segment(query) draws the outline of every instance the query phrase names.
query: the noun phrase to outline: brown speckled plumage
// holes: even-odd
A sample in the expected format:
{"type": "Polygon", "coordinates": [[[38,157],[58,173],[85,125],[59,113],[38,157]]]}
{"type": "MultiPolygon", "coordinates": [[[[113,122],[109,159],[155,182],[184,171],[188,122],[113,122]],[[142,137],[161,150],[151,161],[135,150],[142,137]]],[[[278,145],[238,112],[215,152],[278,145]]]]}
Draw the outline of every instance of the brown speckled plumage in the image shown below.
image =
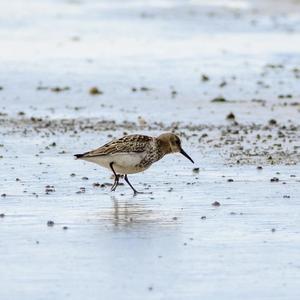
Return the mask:
{"type": "Polygon", "coordinates": [[[125,179],[136,194],[137,192],[128,181],[127,174],[132,174],[144,171],[148,168],[155,162],[161,159],[165,155],[171,153],[179,152],[181,153],[193,162],[191,158],[182,150],[180,140],[177,136],[171,133],[166,133],[156,137],[151,137],[143,135],[129,135],[112,141],[94,150],[81,154],[75,154],[76,158],[96,163],[106,168],[111,169],[115,176],[115,182],[111,190],[115,190],[118,185],[120,175],[125,175],[125,179]]]}
{"type": "Polygon", "coordinates": [[[148,144],[148,148],[147,150],[148,154],[142,159],[138,166],[142,168],[146,168],[150,167],[153,163],[161,159],[166,154],[160,146],[160,143],[156,138],[152,144],[148,144]]]}
{"type": "Polygon", "coordinates": [[[105,155],[109,155],[117,153],[126,153],[137,152],[137,153],[145,151],[149,148],[151,142],[154,141],[154,138],[148,136],[142,135],[129,135],[118,139],[113,140],[110,142],[94,150],[84,153],[85,154],[81,157],[91,157],[105,155]]]}

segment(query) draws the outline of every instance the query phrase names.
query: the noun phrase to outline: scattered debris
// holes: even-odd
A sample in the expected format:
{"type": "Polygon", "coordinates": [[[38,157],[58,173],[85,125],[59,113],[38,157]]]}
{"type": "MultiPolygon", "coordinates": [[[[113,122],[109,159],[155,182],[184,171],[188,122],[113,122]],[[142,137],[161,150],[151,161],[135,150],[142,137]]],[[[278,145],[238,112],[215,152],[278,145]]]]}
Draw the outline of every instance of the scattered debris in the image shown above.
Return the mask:
{"type": "Polygon", "coordinates": [[[152,90],[149,88],[144,86],[140,88],[140,91],[146,92],[152,90]]]}
{"type": "Polygon", "coordinates": [[[276,125],[277,123],[278,122],[274,119],[270,119],[269,121],[269,125],[276,125]]]}
{"type": "Polygon", "coordinates": [[[49,89],[53,92],[55,92],[57,93],[70,90],[70,87],[66,86],[64,87],[53,87],[49,89]]]}
{"type": "Polygon", "coordinates": [[[53,185],[47,185],[45,188],[45,193],[48,194],[55,192],[55,189],[53,185]]]}
{"type": "Polygon", "coordinates": [[[104,93],[96,87],[91,87],[89,91],[90,95],[101,95],[104,93]]]}
{"type": "Polygon", "coordinates": [[[53,227],[55,223],[53,222],[55,221],[49,220],[47,222],[47,226],[49,227],[53,227]]]}
{"type": "Polygon", "coordinates": [[[223,103],[228,101],[223,97],[217,97],[213,99],[210,101],[213,103],[223,103]]]}
{"type": "Polygon", "coordinates": [[[210,79],[206,74],[202,74],[201,79],[203,82],[209,81],[210,79]]]}
{"type": "Polygon", "coordinates": [[[274,177],[269,180],[272,182],[279,182],[279,178],[275,177],[274,177]]]}
{"type": "Polygon", "coordinates": [[[235,116],[232,112],[228,114],[226,118],[228,120],[235,120],[235,116]]]}
{"type": "Polygon", "coordinates": [[[219,85],[220,88],[222,88],[226,86],[227,84],[227,82],[226,81],[222,81],[219,85]]]}

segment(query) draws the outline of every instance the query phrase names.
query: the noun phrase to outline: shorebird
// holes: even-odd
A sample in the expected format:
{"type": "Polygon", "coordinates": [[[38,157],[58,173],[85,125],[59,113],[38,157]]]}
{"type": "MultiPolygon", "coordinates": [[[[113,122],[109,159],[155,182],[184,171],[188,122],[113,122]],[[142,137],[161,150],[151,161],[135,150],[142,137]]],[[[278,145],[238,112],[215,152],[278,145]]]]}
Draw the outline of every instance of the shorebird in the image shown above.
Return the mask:
{"type": "Polygon", "coordinates": [[[128,180],[128,174],[133,174],[141,172],[147,169],[155,162],[156,162],[162,158],[167,154],[180,152],[183,155],[193,163],[195,162],[192,159],[182,148],[180,138],[176,135],[172,133],[165,133],[156,137],[152,137],[144,135],[129,135],[112,141],[94,150],[81,154],[75,154],[75,158],[95,163],[112,171],[114,175],[114,182],[110,191],[115,191],[119,183],[119,179],[124,176],[124,179],[131,188],[135,195],[139,193],[128,180]]]}

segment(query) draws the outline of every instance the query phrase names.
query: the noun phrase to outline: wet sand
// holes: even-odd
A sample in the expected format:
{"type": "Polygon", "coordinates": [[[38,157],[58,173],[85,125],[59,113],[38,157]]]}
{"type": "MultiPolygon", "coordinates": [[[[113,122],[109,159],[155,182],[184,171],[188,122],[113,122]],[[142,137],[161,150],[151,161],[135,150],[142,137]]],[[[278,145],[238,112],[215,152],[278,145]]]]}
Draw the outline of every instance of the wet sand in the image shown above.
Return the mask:
{"type": "Polygon", "coordinates": [[[0,299],[200,299],[299,299],[300,195],[299,181],[300,49],[300,3],[296,1],[211,1],[209,6],[203,1],[157,1],[149,3],[141,1],[63,1],[24,2],[15,0],[0,6],[1,25],[0,29],[1,65],[0,90],[0,248],[1,268],[0,299]],[[153,193],[133,197],[130,188],[124,184],[114,193],[110,192],[111,174],[95,165],[73,160],[73,154],[95,148],[115,137],[133,133],[157,135],[165,131],[174,131],[181,135],[185,149],[195,161],[195,166],[180,155],[168,156],[144,173],[129,176],[135,188],[153,193]]]}

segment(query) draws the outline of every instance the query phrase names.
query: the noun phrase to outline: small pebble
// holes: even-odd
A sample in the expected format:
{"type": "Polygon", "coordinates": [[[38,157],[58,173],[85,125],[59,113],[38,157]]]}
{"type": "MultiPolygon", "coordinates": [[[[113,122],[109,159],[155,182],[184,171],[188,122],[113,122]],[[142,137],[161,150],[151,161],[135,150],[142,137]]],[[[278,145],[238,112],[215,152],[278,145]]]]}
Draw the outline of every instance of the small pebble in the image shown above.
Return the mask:
{"type": "Polygon", "coordinates": [[[235,115],[233,113],[229,113],[226,118],[226,119],[230,120],[234,120],[235,119],[235,115]]]}
{"type": "Polygon", "coordinates": [[[279,182],[279,178],[275,177],[274,177],[269,180],[272,182],[279,182]]]}
{"type": "Polygon", "coordinates": [[[269,121],[269,125],[276,125],[277,123],[278,122],[274,119],[270,119],[269,121]]]}
{"type": "Polygon", "coordinates": [[[227,100],[223,97],[217,97],[213,99],[210,101],[214,103],[219,102],[226,102],[227,100]]]}
{"type": "Polygon", "coordinates": [[[150,90],[150,88],[146,87],[142,87],[141,86],[140,91],[144,91],[145,92],[150,90]]]}
{"type": "Polygon", "coordinates": [[[96,87],[91,87],[89,91],[90,95],[100,95],[104,93],[101,91],[96,87]]]}
{"type": "Polygon", "coordinates": [[[201,79],[203,82],[209,81],[209,77],[205,74],[202,74],[201,79]]]}
{"type": "Polygon", "coordinates": [[[51,227],[54,226],[55,222],[54,224],[54,221],[50,220],[47,222],[47,226],[51,227]]]}

